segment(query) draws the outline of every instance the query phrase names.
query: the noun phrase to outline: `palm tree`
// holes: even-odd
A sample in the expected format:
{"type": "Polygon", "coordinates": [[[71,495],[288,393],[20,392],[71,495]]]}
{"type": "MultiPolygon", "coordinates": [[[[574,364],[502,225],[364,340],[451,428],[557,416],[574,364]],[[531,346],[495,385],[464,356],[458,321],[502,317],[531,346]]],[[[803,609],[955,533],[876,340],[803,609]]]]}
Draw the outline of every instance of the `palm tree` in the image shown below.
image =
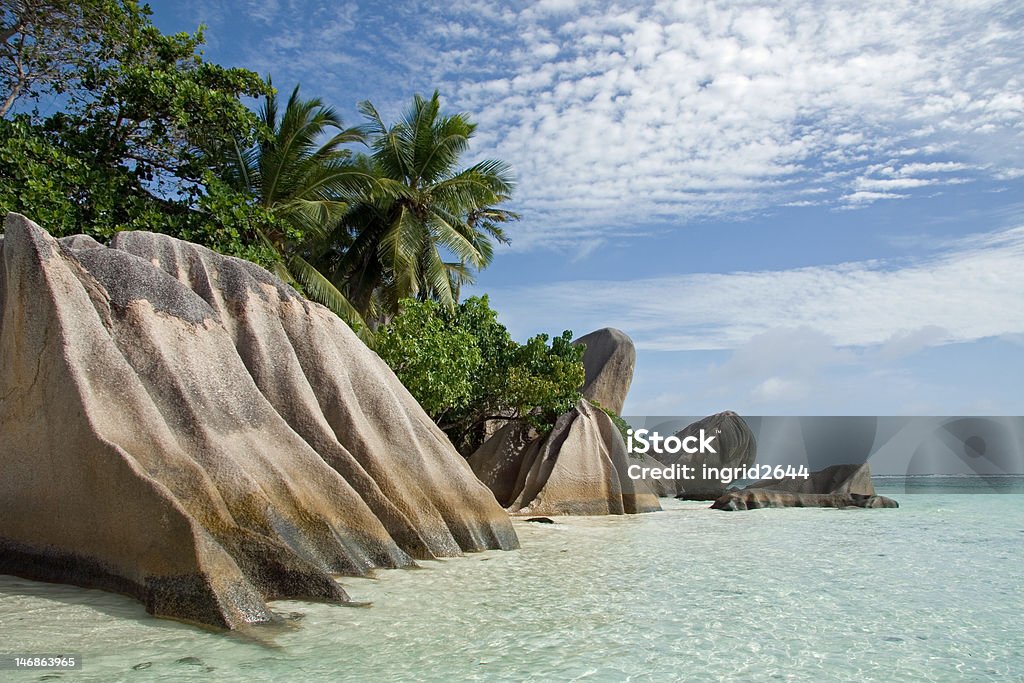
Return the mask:
{"type": "Polygon", "coordinates": [[[345,129],[335,110],[323,105],[319,98],[302,100],[297,85],[288,100],[283,113],[279,113],[276,94],[268,95],[258,114],[269,133],[261,142],[246,149],[235,145],[228,155],[222,174],[224,180],[235,189],[254,197],[272,218],[270,223],[257,227],[258,238],[279,256],[275,266],[276,275],[301,287],[310,298],[326,306],[349,323],[362,337],[369,333],[363,318],[336,286],[306,259],[317,251],[349,208],[347,198],[382,192],[370,189],[372,178],[351,162],[351,152],[343,145],[364,140],[359,129],[345,129]]]}
{"type": "Polygon", "coordinates": [[[368,319],[382,320],[395,312],[400,298],[434,299],[449,309],[457,302],[461,285],[472,281],[474,272],[486,267],[494,256],[494,242],[508,243],[501,224],[519,217],[497,206],[509,198],[513,185],[507,164],[489,159],[459,171],[458,164],[476,127],[463,115],[441,116],[438,91],[428,100],[418,95],[400,121],[388,129],[370,101],[359,104],[368,123],[361,128],[372,154],[355,159],[356,168],[375,177],[378,183],[350,207],[341,235],[335,235],[335,243],[346,247],[322,254],[320,262],[336,282],[343,281],[353,305],[368,319]]]}

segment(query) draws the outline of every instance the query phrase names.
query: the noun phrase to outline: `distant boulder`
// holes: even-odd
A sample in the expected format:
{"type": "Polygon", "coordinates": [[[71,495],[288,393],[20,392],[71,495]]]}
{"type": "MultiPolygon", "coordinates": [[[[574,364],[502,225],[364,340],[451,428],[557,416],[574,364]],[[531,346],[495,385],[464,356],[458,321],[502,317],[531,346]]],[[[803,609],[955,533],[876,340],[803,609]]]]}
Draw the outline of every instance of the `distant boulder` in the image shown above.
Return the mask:
{"type": "Polygon", "coordinates": [[[699,438],[701,433],[715,437],[714,446],[716,453],[684,453],[651,452],[649,456],[664,464],[690,467],[693,476],[689,479],[678,479],[668,484],[668,494],[687,500],[713,500],[722,495],[731,482],[723,482],[720,476],[704,477],[705,467],[718,470],[750,467],[756,460],[757,447],[754,435],[744,420],[736,412],[726,411],[703,418],[689,425],[674,435],[682,440],[692,436],[699,438]]]}
{"type": "Polygon", "coordinates": [[[761,480],[741,490],[729,492],[715,500],[711,508],[723,510],[742,510],[764,508],[797,507],[826,507],[897,508],[899,503],[891,499],[876,495],[871,478],[870,467],[866,464],[840,464],[810,473],[807,478],[797,477],[761,480]]]}
{"type": "Polygon", "coordinates": [[[509,423],[470,456],[469,462],[475,473],[492,491],[500,504],[513,514],[533,516],[574,515],[599,515],[650,512],[661,509],[655,493],[642,481],[631,479],[628,474],[629,465],[634,462],[627,454],[624,441],[609,416],[582,399],[573,410],[561,416],[550,433],[543,437],[532,433],[523,423],[509,423]]]}
{"type": "Polygon", "coordinates": [[[807,478],[797,477],[787,477],[780,479],[764,479],[749,485],[746,489],[767,489],[797,493],[830,494],[855,494],[869,496],[876,495],[871,476],[870,465],[865,464],[844,464],[834,465],[809,474],[807,478]]]}
{"type": "Polygon", "coordinates": [[[636,353],[634,345],[630,337],[620,330],[612,328],[602,328],[575,340],[573,344],[582,344],[586,346],[583,358],[585,373],[585,381],[581,391],[585,398],[595,401],[607,409],[620,416],[633,378],[636,361],[636,353]]]}
{"type": "Polygon", "coordinates": [[[118,232],[109,249],[84,236],[58,241],[21,215],[7,214],[0,259],[0,573],[107,589],[135,596],[153,614],[225,629],[273,619],[267,600],[306,599],[342,602],[348,599],[335,574],[361,575],[377,567],[404,567],[424,559],[519,545],[510,519],[387,366],[333,312],[310,302],[259,266],[163,235],[141,232],[118,232]]]}
{"type": "Polygon", "coordinates": [[[855,494],[828,494],[798,493],[765,489],[745,489],[728,493],[715,501],[710,508],[720,510],[733,511],[769,508],[804,507],[839,508],[899,508],[898,502],[883,496],[871,496],[855,494]]]}

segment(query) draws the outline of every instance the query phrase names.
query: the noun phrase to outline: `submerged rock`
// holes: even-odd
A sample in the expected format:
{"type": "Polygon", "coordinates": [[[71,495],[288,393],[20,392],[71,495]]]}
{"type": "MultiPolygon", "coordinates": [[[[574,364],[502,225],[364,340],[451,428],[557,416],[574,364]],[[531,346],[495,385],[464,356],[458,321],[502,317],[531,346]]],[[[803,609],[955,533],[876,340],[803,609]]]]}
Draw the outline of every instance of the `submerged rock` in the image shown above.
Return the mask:
{"type": "Polygon", "coordinates": [[[833,494],[856,494],[870,496],[876,495],[871,476],[870,465],[865,464],[843,464],[835,465],[810,473],[807,478],[791,477],[761,480],[746,487],[748,489],[768,489],[798,493],[833,494]]]}
{"type": "Polygon", "coordinates": [[[586,348],[583,358],[585,374],[585,382],[581,392],[585,398],[595,401],[605,408],[620,415],[632,381],[636,359],[635,347],[630,337],[620,330],[612,328],[602,328],[575,340],[572,344],[584,344],[586,348]]]}
{"type": "Polygon", "coordinates": [[[628,469],[633,462],[627,453],[624,441],[609,416],[582,399],[573,410],[561,416],[550,433],[543,437],[535,435],[523,423],[510,423],[501,429],[469,458],[473,471],[492,491],[500,504],[514,514],[531,515],[599,515],[647,512],[661,509],[656,495],[644,482],[630,479],[628,469]]]}
{"type": "Polygon", "coordinates": [[[870,467],[866,464],[840,464],[810,473],[807,478],[798,477],[762,480],[738,491],[731,491],[715,500],[712,509],[731,510],[789,507],[828,507],[895,508],[900,507],[896,501],[876,494],[871,478],[870,467]]]}
{"type": "Polygon", "coordinates": [[[8,213],[0,251],[0,573],[107,589],[137,596],[152,614],[226,628],[272,620],[266,601],[285,598],[345,601],[348,597],[331,576],[412,564],[414,559],[456,555],[464,551],[518,547],[511,522],[453,447],[384,363],[334,314],[304,299],[260,267],[167,236],[141,232],[119,233],[108,249],[85,237],[57,241],[24,217],[8,213]]]}
{"type": "Polygon", "coordinates": [[[768,508],[803,507],[840,508],[899,508],[898,502],[884,496],[853,494],[829,494],[799,493],[766,489],[745,489],[731,492],[717,499],[712,505],[712,509],[732,511],[768,508]]]}

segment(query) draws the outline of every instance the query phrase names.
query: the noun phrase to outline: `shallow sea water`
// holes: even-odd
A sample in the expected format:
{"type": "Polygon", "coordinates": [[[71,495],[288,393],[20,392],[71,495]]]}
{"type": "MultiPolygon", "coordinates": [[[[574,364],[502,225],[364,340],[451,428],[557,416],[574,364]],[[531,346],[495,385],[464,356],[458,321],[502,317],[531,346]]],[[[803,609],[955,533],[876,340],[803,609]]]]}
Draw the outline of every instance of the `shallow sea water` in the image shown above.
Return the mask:
{"type": "Polygon", "coordinates": [[[213,633],[146,615],[140,603],[119,595],[0,576],[0,653],[80,653],[85,667],[74,672],[0,671],[0,680],[131,681],[377,681],[406,680],[453,681],[706,681],[710,680],[883,681],[1024,680],[1024,494],[908,493],[881,480],[878,490],[901,501],[899,510],[785,509],[728,513],[707,509],[705,504],[663,500],[665,512],[616,518],[559,518],[554,526],[516,522],[523,549],[424,563],[422,569],[379,572],[376,579],[342,579],[352,598],[374,603],[361,608],[284,601],[273,603],[276,612],[302,614],[291,626],[257,630],[257,637],[213,633]]]}

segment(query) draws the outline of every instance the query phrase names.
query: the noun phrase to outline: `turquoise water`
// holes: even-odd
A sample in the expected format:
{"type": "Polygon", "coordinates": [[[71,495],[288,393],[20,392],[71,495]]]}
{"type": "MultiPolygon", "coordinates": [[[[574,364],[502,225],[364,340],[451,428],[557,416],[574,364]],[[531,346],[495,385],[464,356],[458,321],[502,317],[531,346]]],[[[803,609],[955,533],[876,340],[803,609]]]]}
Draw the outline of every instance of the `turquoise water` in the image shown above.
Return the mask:
{"type": "Polygon", "coordinates": [[[0,576],[0,653],[77,653],[85,657],[82,671],[56,673],[0,671],[0,680],[177,681],[601,680],[666,681],[688,680],[885,681],[1024,680],[1024,494],[905,494],[906,482],[879,480],[879,491],[899,498],[899,510],[787,509],[728,513],[709,510],[702,504],[665,500],[665,512],[621,518],[560,518],[555,526],[517,522],[523,549],[424,563],[422,569],[380,572],[377,579],[342,579],[352,597],[374,603],[365,609],[281,601],[274,608],[295,618],[288,626],[258,630],[256,637],[212,633],[148,616],[136,601],[115,595],[0,576]]]}

